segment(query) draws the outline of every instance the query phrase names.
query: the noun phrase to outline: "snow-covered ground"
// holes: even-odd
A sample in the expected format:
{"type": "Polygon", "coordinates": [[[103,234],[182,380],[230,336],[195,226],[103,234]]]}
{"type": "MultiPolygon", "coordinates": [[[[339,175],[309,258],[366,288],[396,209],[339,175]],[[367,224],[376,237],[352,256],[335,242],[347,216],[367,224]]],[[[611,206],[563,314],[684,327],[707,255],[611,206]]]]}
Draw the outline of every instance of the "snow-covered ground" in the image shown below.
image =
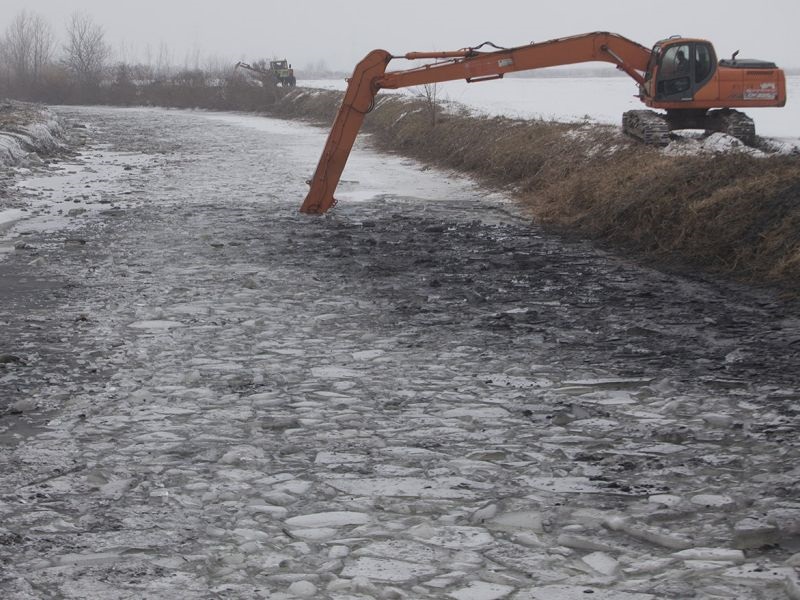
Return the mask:
{"type": "Polygon", "coordinates": [[[327,132],[304,125],[250,116],[144,109],[74,108],[61,111],[88,124],[95,145],[57,170],[20,175],[18,186],[26,212],[42,211],[3,233],[16,247],[0,268],[5,285],[0,292],[0,565],[0,597],[101,599],[250,598],[529,600],[797,599],[800,558],[798,317],[791,307],[759,293],[652,271],[542,232],[514,213],[503,197],[409,160],[355,148],[335,213],[321,219],[296,213],[327,132]],[[61,226],[49,219],[48,207],[62,212],[61,226]],[[64,202],[89,210],[64,214],[64,202]]]}
{"type": "MultiPolygon", "coordinates": [[[[601,123],[620,124],[622,114],[627,111],[644,107],[635,95],[637,91],[635,82],[626,77],[525,78],[509,77],[502,80],[469,84],[461,81],[438,84],[437,95],[444,101],[457,102],[484,114],[573,121],[593,120],[601,123]]],[[[787,81],[787,107],[751,109],[746,112],[755,120],[757,134],[772,138],[800,146],[800,76],[788,76],[787,81]]],[[[343,90],[347,86],[344,80],[309,80],[298,82],[301,86],[343,90]]],[[[412,88],[400,93],[421,94],[424,90],[412,88]]]]}

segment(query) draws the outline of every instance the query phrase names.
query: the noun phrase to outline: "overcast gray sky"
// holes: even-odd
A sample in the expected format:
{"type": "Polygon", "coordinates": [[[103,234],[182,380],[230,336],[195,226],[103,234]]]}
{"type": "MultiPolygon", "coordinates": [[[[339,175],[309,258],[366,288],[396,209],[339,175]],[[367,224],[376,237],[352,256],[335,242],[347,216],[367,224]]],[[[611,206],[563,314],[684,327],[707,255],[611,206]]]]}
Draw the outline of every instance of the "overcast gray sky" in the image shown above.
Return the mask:
{"type": "Polygon", "coordinates": [[[75,11],[87,12],[103,27],[114,50],[119,53],[124,44],[128,60],[144,59],[148,44],[154,55],[163,42],[170,49],[174,62],[180,64],[196,54],[234,59],[264,57],[287,57],[297,68],[324,59],[328,67],[349,72],[360,58],[375,47],[399,54],[407,51],[456,49],[490,40],[505,47],[597,30],[617,32],[649,47],[658,39],[675,34],[711,39],[721,57],[741,48],[741,57],[770,59],[787,68],[800,67],[800,2],[796,0],[672,0],[665,2],[622,0],[603,2],[584,0],[555,0],[543,3],[532,0],[481,1],[471,0],[400,0],[392,3],[362,0],[125,0],[3,0],[0,15],[0,31],[23,8],[45,16],[60,36],[68,16],[75,11]]]}

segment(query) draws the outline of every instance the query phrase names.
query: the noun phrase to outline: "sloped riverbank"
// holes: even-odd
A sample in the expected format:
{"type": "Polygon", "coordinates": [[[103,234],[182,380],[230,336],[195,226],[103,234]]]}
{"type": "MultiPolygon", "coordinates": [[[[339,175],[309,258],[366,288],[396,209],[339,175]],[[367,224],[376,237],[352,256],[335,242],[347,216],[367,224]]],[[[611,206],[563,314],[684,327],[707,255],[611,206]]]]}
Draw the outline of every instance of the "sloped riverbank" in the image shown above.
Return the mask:
{"type": "MultiPolygon", "coordinates": [[[[616,250],[664,265],[713,272],[753,283],[772,283],[796,294],[800,289],[800,156],[771,152],[770,140],[760,140],[761,150],[742,147],[734,141],[715,138],[704,144],[691,140],[678,140],[664,151],[645,147],[624,137],[616,126],[478,117],[451,109],[444,112],[425,100],[386,94],[366,118],[364,129],[377,147],[471,175],[484,182],[510,189],[527,208],[534,220],[563,231],[597,240],[616,250]]],[[[284,96],[273,111],[278,115],[330,123],[341,101],[341,92],[298,89],[284,96]]]]}

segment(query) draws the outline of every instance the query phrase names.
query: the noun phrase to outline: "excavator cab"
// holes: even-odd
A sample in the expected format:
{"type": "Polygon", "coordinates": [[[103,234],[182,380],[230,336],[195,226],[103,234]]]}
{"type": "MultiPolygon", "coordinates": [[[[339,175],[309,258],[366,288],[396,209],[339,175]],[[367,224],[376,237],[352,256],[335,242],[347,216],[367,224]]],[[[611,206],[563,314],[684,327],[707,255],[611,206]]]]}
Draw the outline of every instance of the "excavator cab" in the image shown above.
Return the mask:
{"type": "Polygon", "coordinates": [[[673,130],[692,129],[726,133],[752,146],[756,140],[754,121],[737,108],[784,106],[786,101],[785,75],[773,62],[748,59],[736,59],[736,54],[729,60],[719,60],[711,43],[706,40],[676,37],[656,42],[651,53],[640,89],[640,98],[647,107],[666,110],[665,116],[649,111],[629,111],[623,115],[623,129],[632,136],[654,145],[666,145],[669,141],[669,132],[673,130]]]}
{"type": "Polygon", "coordinates": [[[696,93],[712,79],[716,69],[716,55],[712,45],[707,41],[678,39],[671,42],[661,42],[654,47],[645,77],[644,94],[657,102],[690,102],[694,100],[696,93]]]}
{"type": "Polygon", "coordinates": [[[658,42],[652,50],[640,92],[641,100],[650,107],[671,110],[696,110],[720,108],[779,107],[784,106],[786,101],[785,78],[783,71],[772,62],[752,59],[736,59],[737,52],[730,60],[719,60],[711,43],[706,40],[676,37],[658,42]]]}

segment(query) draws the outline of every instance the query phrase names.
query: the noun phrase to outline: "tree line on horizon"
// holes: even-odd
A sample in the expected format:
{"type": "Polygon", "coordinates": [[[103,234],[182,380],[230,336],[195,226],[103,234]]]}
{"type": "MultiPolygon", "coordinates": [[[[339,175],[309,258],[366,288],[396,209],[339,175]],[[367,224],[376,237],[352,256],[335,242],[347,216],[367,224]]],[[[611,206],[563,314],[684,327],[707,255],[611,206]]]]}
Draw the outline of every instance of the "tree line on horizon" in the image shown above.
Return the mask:
{"type": "MultiPolygon", "coordinates": [[[[275,102],[281,93],[276,84],[267,77],[259,78],[235,69],[234,62],[218,58],[209,58],[202,67],[199,52],[188,58],[183,66],[176,66],[166,45],[162,44],[156,53],[147,52],[147,61],[131,61],[115,57],[103,27],[85,13],[77,12],[68,17],[61,37],[45,18],[35,12],[23,10],[15,16],[0,37],[0,97],[54,104],[89,103],[161,105],[212,108],[256,109],[275,102]]],[[[309,75],[321,76],[325,66],[324,61],[319,61],[306,70],[309,75]]],[[[266,64],[265,58],[252,63],[266,64]]]]}

